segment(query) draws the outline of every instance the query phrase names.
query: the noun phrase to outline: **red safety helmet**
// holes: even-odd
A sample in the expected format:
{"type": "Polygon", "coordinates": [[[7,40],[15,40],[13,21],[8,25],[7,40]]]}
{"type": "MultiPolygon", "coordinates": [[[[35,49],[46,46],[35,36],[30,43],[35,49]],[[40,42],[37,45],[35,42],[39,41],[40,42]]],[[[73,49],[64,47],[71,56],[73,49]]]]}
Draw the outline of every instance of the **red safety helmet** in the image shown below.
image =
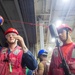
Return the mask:
{"type": "Polygon", "coordinates": [[[59,30],[64,28],[68,28],[71,32],[72,30],[73,29],[66,24],[62,24],[56,29],[59,30]]]}
{"type": "Polygon", "coordinates": [[[12,32],[17,34],[18,35],[19,34],[17,30],[14,28],[10,28],[5,31],[5,35],[12,32]]]}

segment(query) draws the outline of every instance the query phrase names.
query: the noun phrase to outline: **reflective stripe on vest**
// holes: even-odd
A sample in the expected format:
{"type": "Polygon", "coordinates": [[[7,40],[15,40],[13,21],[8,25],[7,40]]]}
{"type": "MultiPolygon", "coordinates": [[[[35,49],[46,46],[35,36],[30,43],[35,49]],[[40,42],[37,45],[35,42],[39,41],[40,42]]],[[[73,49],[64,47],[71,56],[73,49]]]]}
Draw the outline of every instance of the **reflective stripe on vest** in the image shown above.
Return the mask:
{"type": "Polygon", "coordinates": [[[57,57],[58,57],[58,49],[55,49],[54,52],[54,56],[57,57]]]}
{"type": "Polygon", "coordinates": [[[75,47],[72,52],[72,56],[70,57],[75,58],[75,47]]]}

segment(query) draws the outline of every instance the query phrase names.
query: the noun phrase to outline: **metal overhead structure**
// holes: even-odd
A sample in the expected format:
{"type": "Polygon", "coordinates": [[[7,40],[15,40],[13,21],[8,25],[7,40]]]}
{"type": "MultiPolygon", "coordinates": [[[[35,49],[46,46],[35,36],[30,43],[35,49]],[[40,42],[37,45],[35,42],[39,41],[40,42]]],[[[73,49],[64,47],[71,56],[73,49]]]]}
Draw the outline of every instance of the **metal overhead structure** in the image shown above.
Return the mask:
{"type": "MultiPolygon", "coordinates": [[[[20,7],[17,0],[14,0],[15,4],[16,7],[20,18],[20,21],[23,22],[22,13],[21,15],[20,7]]],[[[24,23],[20,24],[22,25],[22,28],[24,32],[24,35],[26,38],[27,47],[29,48],[28,38],[26,32],[26,30],[24,26],[24,23]]]]}
{"type": "MultiPolygon", "coordinates": [[[[45,27],[48,26],[53,23],[55,23],[58,19],[63,21],[63,23],[65,23],[72,27],[73,31],[72,35],[73,41],[75,39],[74,35],[75,29],[75,14],[74,16],[75,10],[75,4],[74,6],[75,0],[69,0],[69,2],[65,2],[62,0],[35,0],[37,1],[33,0],[35,1],[35,10],[36,14],[35,12],[36,16],[36,19],[38,15],[39,16],[42,18],[42,21],[44,24],[43,23],[44,27],[43,25],[44,29],[43,32],[44,30],[44,46],[46,47],[47,46],[48,48],[49,44],[51,46],[52,44],[52,47],[54,43],[51,42],[51,38],[50,33],[48,28],[45,27]]],[[[40,32],[36,32],[38,33],[38,37],[37,40],[38,38],[37,42],[40,42],[39,39],[40,39],[39,36],[40,32]]],[[[39,43],[38,44],[39,49],[40,48],[39,43]]]]}
{"type": "MultiPolygon", "coordinates": [[[[4,31],[10,27],[13,27],[17,29],[20,34],[24,39],[25,43],[29,49],[33,52],[35,50],[36,38],[36,26],[34,25],[35,23],[35,16],[34,12],[35,14],[34,7],[34,0],[0,0],[0,4],[1,8],[0,6],[1,11],[0,9],[0,15],[2,15],[3,16],[5,21],[4,22],[4,23],[1,27],[4,31]]],[[[5,44],[1,45],[4,46],[4,45],[5,44]]],[[[4,36],[0,36],[2,37],[4,36]]],[[[1,41],[1,38],[0,39],[1,41]]]]}

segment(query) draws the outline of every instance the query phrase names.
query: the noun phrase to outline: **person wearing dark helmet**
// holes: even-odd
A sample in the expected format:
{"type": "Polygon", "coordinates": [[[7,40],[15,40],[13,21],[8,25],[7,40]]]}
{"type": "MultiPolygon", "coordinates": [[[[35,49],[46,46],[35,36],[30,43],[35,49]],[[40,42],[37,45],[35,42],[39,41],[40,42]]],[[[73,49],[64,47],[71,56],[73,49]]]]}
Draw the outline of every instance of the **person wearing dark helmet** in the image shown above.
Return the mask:
{"type": "MultiPolygon", "coordinates": [[[[68,65],[72,74],[75,75],[75,45],[71,38],[71,34],[72,30],[68,25],[64,24],[60,25],[57,29],[59,36],[59,37],[63,44],[64,45],[60,46],[60,51],[61,49],[62,54],[68,65]]],[[[53,51],[50,65],[49,70],[49,71],[48,75],[65,75],[65,73],[61,65],[62,63],[60,56],[60,55],[57,48],[56,47],[53,51]]]]}
{"type": "Polygon", "coordinates": [[[35,70],[37,66],[37,62],[34,57],[32,53],[30,52],[26,46],[23,38],[19,35],[18,31],[14,28],[10,28],[6,30],[5,33],[5,37],[7,41],[8,45],[8,48],[4,47],[0,47],[0,75],[25,75],[25,64],[29,69],[34,70],[35,70]],[[20,46],[16,43],[19,42],[21,46],[20,46]]]}
{"type": "Polygon", "coordinates": [[[48,75],[48,69],[47,62],[47,58],[48,52],[46,50],[42,49],[41,50],[40,49],[38,53],[38,57],[40,61],[40,63],[38,65],[37,75],[48,75]]]}

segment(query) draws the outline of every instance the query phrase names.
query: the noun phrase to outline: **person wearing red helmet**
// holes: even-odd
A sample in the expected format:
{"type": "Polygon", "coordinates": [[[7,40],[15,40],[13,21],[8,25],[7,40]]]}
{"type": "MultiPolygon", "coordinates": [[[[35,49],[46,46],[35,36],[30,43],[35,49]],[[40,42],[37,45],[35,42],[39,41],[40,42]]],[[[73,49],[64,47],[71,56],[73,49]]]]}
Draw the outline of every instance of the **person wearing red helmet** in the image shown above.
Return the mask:
{"type": "Polygon", "coordinates": [[[7,41],[8,45],[8,48],[4,47],[0,47],[0,75],[25,75],[25,67],[26,65],[29,69],[34,70],[35,70],[37,66],[37,62],[34,57],[32,53],[30,52],[26,46],[23,38],[19,35],[18,31],[14,28],[10,28],[6,30],[5,33],[5,37],[7,41]],[[21,46],[20,46],[16,43],[19,42],[21,46]]]}
{"type": "MultiPolygon", "coordinates": [[[[70,75],[75,75],[75,45],[71,38],[71,34],[72,30],[69,26],[65,24],[60,24],[62,25],[57,28],[57,29],[59,36],[59,37],[63,44],[64,45],[60,46],[60,51],[61,49],[62,54],[68,65],[72,74],[70,75]]],[[[51,59],[50,68],[49,66],[49,71],[48,75],[65,75],[64,68],[63,70],[61,63],[62,65],[62,59],[61,61],[60,55],[58,49],[59,48],[55,48],[53,51],[51,59]]]]}
{"type": "Polygon", "coordinates": [[[9,28],[9,29],[5,31],[5,35],[12,32],[17,34],[18,35],[19,34],[17,30],[14,28],[9,28]]]}

